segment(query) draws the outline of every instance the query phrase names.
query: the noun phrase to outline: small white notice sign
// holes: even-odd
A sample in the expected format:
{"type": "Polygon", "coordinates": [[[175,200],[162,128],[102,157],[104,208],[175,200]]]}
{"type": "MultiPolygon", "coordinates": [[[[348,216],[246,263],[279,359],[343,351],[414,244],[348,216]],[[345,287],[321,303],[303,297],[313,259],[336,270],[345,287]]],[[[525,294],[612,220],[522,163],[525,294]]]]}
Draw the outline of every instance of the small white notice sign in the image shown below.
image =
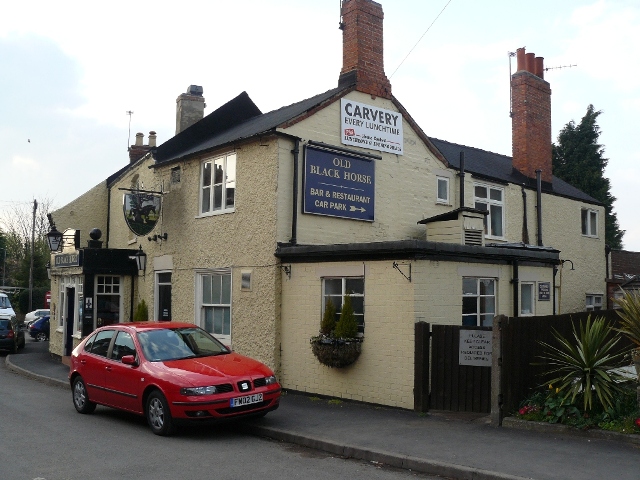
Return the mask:
{"type": "Polygon", "coordinates": [[[459,365],[492,367],[492,331],[480,330],[470,330],[460,329],[459,357],[459,365]]]}

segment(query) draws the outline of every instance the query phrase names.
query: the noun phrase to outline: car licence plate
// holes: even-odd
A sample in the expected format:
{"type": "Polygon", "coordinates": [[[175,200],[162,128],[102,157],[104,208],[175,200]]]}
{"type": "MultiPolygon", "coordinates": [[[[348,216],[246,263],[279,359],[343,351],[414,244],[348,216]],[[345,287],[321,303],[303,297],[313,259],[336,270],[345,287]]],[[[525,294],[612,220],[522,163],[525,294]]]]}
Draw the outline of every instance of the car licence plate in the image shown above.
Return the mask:
{"type": "Polygon", "coordinates": [[[258,403],[263,401],[263,395],[261,392],[260,394],[256,394],[240,397],[232,398],[230,401],[230,407],[238,407],[251,404],[258,403]]]}

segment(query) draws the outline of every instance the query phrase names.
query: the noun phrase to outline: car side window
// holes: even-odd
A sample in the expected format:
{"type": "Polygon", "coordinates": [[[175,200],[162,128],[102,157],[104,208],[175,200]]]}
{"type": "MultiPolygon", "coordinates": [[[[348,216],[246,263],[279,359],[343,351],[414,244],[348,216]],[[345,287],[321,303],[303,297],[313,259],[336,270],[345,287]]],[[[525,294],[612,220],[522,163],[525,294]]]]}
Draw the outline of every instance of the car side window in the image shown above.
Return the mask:
{"type": "Polygon", "coordinates": [[[86,342],[85,341],[84,349],[86,352],[90,352],[92,348],[96,335],[94,333],[93,336],[92,334],[86,342]]]}
{"type": "Polygon", "coordinates": [[[114,330],[106,330],[99,332],[96,336],[92,346],[91,353],[97,355],[106,357],[108,352],[109,347],[112,338],[115,332],[114,330]]]}
{"type": "Polygon", "coordinates": [[[135,345],[131,336],[128,332],[119,331],[117,335],[115,340],[114,345],[112,350],[111,359],[121,361],[122,357],[129,355],[136,355],[135,345]]]}

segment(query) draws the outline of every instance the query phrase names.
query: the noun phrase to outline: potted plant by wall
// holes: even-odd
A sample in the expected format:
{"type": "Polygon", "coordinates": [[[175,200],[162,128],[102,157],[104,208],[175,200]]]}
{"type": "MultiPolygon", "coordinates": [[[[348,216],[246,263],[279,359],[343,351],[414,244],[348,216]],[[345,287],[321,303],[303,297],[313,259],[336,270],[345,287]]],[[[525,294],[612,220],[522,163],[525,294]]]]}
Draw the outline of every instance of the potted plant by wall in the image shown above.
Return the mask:
{"type": "Polygon", "coordinates": [[[134,313],[133,321],[138,322],[147,321],[149,315],[148,310],[148,306],[143,298],[138,304],[134,313]]]}
{"type": "Polygon", "coordinates": [[[336,323],[336,310],[331,299],[327,300],[319,334],[310,339],[313,354],[324,365],[334,368],[341,368],[352,364],[360,355],[363,337],[358,337],[358,326],[351,302],[351,296],[346,294],[339,320],[336,323]]]}

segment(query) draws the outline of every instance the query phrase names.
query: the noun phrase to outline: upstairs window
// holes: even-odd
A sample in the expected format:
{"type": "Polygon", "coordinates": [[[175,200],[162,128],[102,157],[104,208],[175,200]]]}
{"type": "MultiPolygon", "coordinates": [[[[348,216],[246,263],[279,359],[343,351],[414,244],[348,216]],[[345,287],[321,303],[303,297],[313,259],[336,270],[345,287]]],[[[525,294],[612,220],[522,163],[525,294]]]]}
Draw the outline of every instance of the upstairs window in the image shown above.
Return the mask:
{"type": "Polygon", "coordinates": [[[485,236],[494,237],[500,238],[504,237],[504,189],[502,188],[486,185],[476,184],[474,187],[474,195],[475,209],[488,212],[484,220],[485,230],[485,236]]]}
{"type": "Polygon", "coordinates": [[[203,162],[201,167],[200,204],[200,214],[205,215],[220,212],[226,212],[233,211],[235,206],[236,170],[236,153],[225,155],[203,162]]]}
{"type": "Polygon", "coordinates": [[[437,176],[437,198],[436,200],[438,202],[436,203],[449,204],[449,178],[437,176]]]}
{"type": "Polygon", "coordinates": [[[597,237],[597,233],[598,213],[596,210],[588,209],[581,209],[581,215],[582,235],[592,237],[597,237]]]}

